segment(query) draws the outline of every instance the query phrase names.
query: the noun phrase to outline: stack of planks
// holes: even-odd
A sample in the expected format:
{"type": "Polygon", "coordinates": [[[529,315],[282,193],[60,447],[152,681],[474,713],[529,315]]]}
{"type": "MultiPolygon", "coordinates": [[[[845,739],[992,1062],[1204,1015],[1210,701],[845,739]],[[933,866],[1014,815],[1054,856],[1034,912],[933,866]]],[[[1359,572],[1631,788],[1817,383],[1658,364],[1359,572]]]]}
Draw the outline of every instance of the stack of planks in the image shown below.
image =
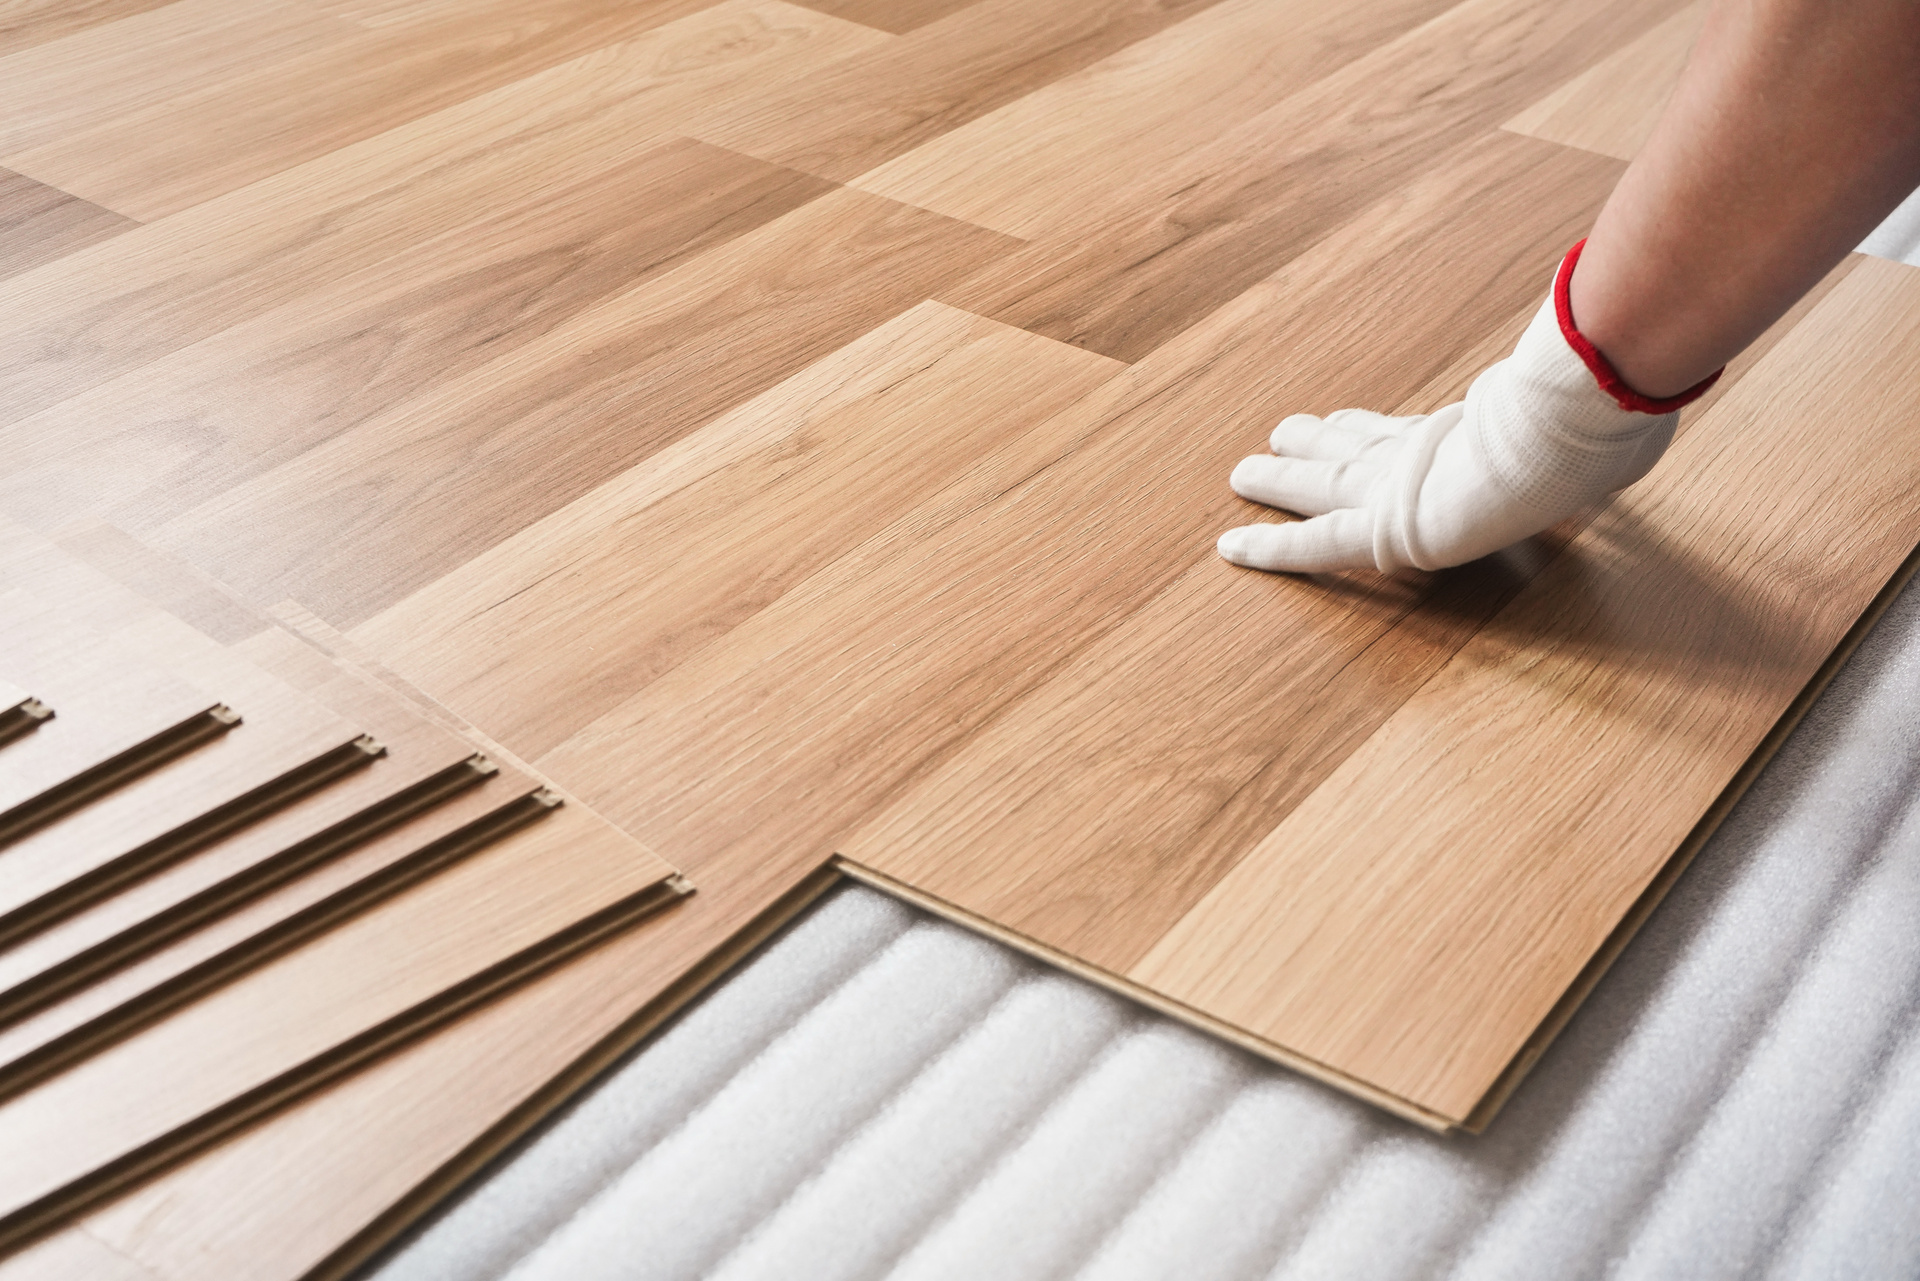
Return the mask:
{"type": "Polygon", "coordinates": [[[6,1173],[13,1275],[264,1279],[342,1275],[843,875],[862,879],[1436,1129],[1482,1127],[1911,567],[1920,495],[1920,270],[1850,258],[1690,409],[1668,462],[1614,502],[1499,556],[1442,575],[1266,577],[1218,561],[1213,536],[1265,513],[1233,497],[1224,477],[1288,411],[1435,409],[1508,348],[1658,114],[1698,22],[1684,0],[626,0],[27,0],[0,23],[0,533],[21,667],[0,760],[80,723],[101,726],[95,749],[19,777],[47,821],[0,854],[7,1080],[0,1145],[63,1150],[6,1173]],[[227,780],[209,803],[74,863],[31,851],[170,790],[169,773],[227,780]],[[618,827],[571,803],[471,852],[452,836],[539,791],[534,769],[618,827]],[[595,914],[677,886],[643,841],[701,891],[634,929],[595,914]],[[464,917],[465,886],[504,857],[530,878],[464,917]],[[56,684],[55,669],[95,654],[125,687],[56,684]],[[586,871],[602,849],[646,887],[586,871]],[[487,955],[423,942],[470,927],[487,955]]]}
{"type": "MultiPolygon", "coordinates": [[[[20,729],[0,751],[0,1142],[0,1247],[20,1243],[128,1184],[678,899],[688,886],[650,850],[523,771],[498,765],[465,739],[281,628],[264,625],[238,644],[222,645],[57,544],[17,526],[0,526],[0,596],[7,620],[0,655],[20,729]]],[[[70,542],[99,551],[118,540],[101,529],[76,531],[70,542]]]]}

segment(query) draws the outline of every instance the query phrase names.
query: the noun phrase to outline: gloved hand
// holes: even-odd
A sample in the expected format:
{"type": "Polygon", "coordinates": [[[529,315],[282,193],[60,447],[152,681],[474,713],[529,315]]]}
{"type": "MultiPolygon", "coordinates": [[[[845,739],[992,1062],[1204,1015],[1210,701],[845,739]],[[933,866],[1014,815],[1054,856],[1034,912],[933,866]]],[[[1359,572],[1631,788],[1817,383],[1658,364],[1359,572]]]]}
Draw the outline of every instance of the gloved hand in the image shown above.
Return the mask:
{"type": "Polygon", "coordinates": [[[1355,568],[1442,568],[1479,558],[1548,527],[1647,474],[1671,441],[1680,408],[1707,390],[1719,373],[1674,398],[1654,401],[1631,390],[1573,323],[1567,289],[1584,240],[1570,251],[1557,272],[1553,290],[1509,357],[1488,368],[1472,384],[1465,400],[1424,415],[1395,417],[1349,408],[1321,418],[1299,413],[1281,421],[1270,437],[1273,454],[1245,458],[1233,471],[1230,484],[1243,497],[1311,517],[1301,523],[1243,525],[1218,538],[1219,554],[1236,564],[1267,570],[1307,572],[1355,568]]]}

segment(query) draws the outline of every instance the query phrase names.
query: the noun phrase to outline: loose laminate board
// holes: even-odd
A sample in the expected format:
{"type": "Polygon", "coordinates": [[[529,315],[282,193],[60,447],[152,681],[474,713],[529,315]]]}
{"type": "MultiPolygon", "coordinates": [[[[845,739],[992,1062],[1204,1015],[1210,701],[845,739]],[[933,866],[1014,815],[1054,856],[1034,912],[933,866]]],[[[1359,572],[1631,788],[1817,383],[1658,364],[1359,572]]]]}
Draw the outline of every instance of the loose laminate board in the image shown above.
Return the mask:
{"type": "Polygon", "coordinates": [[[474,785],[405,823],[240,898],[218,885],[177,905],[160,924],[187,928],[156,930],[147,950],[129,955],[81,956],[98,964],[80,974],[80,982],[55,990],[56,999],[0,1020],[0,1096],[12,1094],[272,956],[294,929],[310,933],[397,893],[444,866],[547,814],[550,796],[528,775],[498,770],[475,778],[474,785]]]}
{"type": "Polygon", "coordinates": [[[0,1169],[0,1247],[16,1243],[88,1202],[420,1031],[482,1001],[542,965],[677,899],[685,890],[666,863],[580,807],[565,808],[288,952],[60,1075],[0,1104],[0,1146],[11,1155],[0,1169]]]}

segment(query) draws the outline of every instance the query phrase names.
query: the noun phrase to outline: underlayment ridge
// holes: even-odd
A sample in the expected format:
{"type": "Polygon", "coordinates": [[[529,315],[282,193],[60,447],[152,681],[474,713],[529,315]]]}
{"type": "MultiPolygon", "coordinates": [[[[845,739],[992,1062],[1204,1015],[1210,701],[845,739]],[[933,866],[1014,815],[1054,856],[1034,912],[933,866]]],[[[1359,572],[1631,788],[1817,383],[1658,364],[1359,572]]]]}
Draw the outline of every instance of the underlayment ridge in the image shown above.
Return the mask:
{"type": "Polygon", "coordinates": [[[1484,1136],[1433,1136],[855,885],[842,886],[367,1273],[384,1281],[449,1278],[840,1278],[1459,1277],[1909,1277],[1920,1274],[1920,1033],[1911,1029],[1920,996],[1920,808],[1920,593],[1898,599],[1484,1136]]]}

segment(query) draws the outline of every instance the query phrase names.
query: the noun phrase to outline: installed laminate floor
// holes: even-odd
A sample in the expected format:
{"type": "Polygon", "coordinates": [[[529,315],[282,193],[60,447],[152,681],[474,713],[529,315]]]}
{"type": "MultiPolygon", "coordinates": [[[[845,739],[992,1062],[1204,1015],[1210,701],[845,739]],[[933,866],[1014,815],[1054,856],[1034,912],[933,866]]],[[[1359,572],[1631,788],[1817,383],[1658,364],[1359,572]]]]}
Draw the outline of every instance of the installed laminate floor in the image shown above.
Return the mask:
{"type": "Polygon", "coordinates": [[[1536,306],[1552,264],[1598,210],[1670,83],[1694,15],[1675,0],[1371,0],[1355,6],[1151,0],[873,4],[386,0],[178,0],[5,27],[1,205],[0,370],[0,513],[142,578],[182,620],[216,633],[228,591],[524,760],[649,844],[699,887],[694,899],[282,1113],[142,1190],[141,1228],[95,1230],[163,1276],[242,1259],[257,1277],[350,1261],[840,874],[864,878],[1435,1128],[1483,1125],[1907,565],[1920,503],[1920,271],[1850,259],[1689,414],[1671,463],[1611,506],[1482,563],[1442,575],[1264,577],[1219,562],[1211,538],[1249,513],[1223,479],[1283,413],[1359,404],[1416,411],[1455,398],[1536,306]],[[233,1204],[299,1170],[306,1211],[258,1240],[233,1204]],[[1840,398],[1855,431],[1816,448],[1811,405],[1840,398]]]}

